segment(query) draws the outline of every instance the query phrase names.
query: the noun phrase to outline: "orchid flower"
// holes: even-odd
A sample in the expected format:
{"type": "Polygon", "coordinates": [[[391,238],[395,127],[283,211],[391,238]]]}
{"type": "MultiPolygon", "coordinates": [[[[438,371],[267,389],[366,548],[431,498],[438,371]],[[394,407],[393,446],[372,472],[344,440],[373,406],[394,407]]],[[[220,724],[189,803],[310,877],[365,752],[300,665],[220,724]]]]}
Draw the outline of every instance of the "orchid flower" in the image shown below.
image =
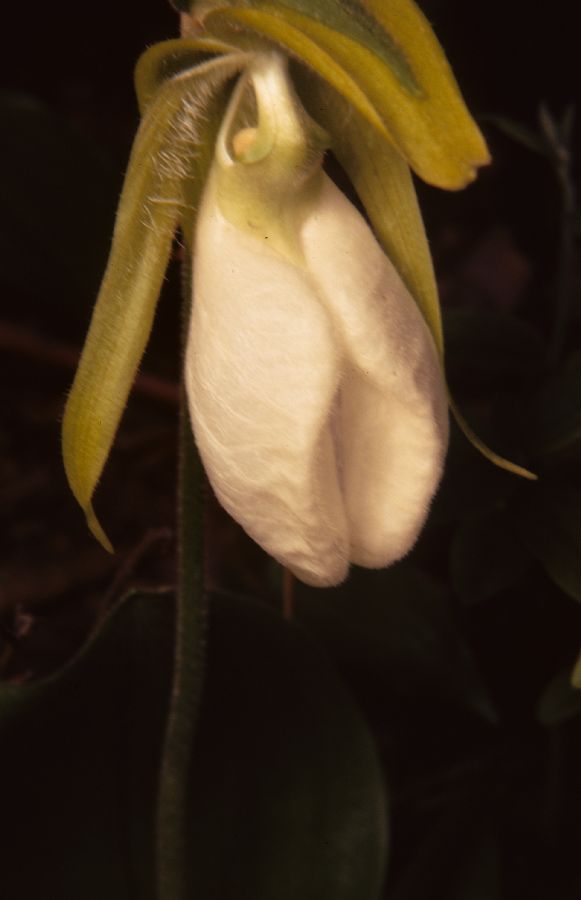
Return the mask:
{"type": "MultiPolygon", "coordinates": [[[[114,233],[111,255],[63,421],[63,453],[68,480],[98,540],[112,548],[93,511],[92,498],[110,450],[148,336],[176,228],[192,253],[194,290],[184,371],[193,431],[207,474],[221,503],[265,549],[309,584],[332,585],[344,578],[351,562],[370,567],[386,566],[406,553],[416,540],[441,475],[447,440],[447,409],[441,319],[433,269],[410,172],[446,189],[462,188],[489,159],[485,143],[465,107],[441,48],[413,0],[311,0],[212,0],[188,5],[182,17],[184,38],[150,47],[137,64],[136,80],[143,119],[133,148],[114,233]],[[322,170],[326,146],[338,157],[365,207],[368,224],[322,170]]],[[[531,477],[482,445],[455,411],[468,437],[495,463],[531,477]]]]}

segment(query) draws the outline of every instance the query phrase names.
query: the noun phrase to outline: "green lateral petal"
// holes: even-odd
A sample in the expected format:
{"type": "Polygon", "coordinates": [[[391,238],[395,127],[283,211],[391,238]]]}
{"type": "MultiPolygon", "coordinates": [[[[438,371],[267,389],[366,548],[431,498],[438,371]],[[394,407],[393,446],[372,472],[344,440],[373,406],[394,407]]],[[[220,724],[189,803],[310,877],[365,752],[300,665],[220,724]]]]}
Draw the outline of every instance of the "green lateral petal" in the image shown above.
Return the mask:
{"type": "Polygon", "coordinates": [[[247,46],[248,36],[254,33],[273,41],[308,65],[348,100],[398,151],[423,180],[440,187],[457,190],[474,179],[478,166],[489,163],[489,155],[483,139],[467,110],[442,50],[423,16],[410,0],[399,0],[385,4],[366,0],[367,21],[374,21],[376,35],[383,31],[385,51],[380,53],[356,36],[358,29],[351,29],[349,35],[284,4],[275,4],[266,0],[252,0],[252,9],[214,4],[202,17],[206,33],[240,47],[247,46]],[[383,6],[392,10],[386,14],[383,6]]]}
{"type": "Polygon", "coordinates": [[[197,121],[207,114],[213,98],[228,79],[243,67],[247,57],[237,54],[208,62],[165,83],[149,106],[134,143],[116,220],[111,253],[73,385],[65,408],[62,435],[64,465],[71,489],[86,515],[89,528],[106,549],[113,550],[94,514],[91,499],[109,453],[138,366],[150,333],[157,301],[170,253],[174,234],[185,202],[184,180],[191,173],[191,158],[198,148],[197,121]]]}
{"type": "MultiPolygon", "coordinates": [[[[430,329],[444,367],[444,345],[441,313],[436,281],[431,256],[410,170],[405,162],[369,123],[334,90],[303,70],[297,71],[295,79],[303,102],[311,115],[330,134],[333,151],[350,178],[366,210],[377,237],[419,306],[430,329]]],[[[451,397],[450,406],[458,424],[467,438],[486,458],[499,467],[529,479],[536,479],[535,475],[499,455],[486,446],[470,428],[451,397]]]]}

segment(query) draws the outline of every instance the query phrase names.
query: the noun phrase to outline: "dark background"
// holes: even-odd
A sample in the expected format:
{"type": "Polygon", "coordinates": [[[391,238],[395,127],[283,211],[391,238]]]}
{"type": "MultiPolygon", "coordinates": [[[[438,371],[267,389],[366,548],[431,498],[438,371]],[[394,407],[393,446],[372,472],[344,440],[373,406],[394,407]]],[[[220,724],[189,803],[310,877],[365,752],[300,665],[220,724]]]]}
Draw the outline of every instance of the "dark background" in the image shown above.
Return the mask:
{"type": "MultiPolygon", "coordinates": [[[[111,558],[92,539],[66,486],[60,458],[60,417],[106,260],[116,203],[138,117],[132,82],[133,64],[146,46],[177,34],[177,16],[164,0],[124,5],[107,0],[87,7],[70,3],[18,9],[5,35],[1,87],[0,164],[0,530],[0,674],[14,682],[40,677],[67,661],[98,619],[130,587],[174,584],[174,515],[179,323],[179,246],[169,272],[151,341],[97,499],[99,514],[118,552],[111,558]]],[[[493,163],[467,191],[449,194],[418,185],[445,308],[514,317],[548,335],[553,318],[561,210],[554,172],[546,160],[510,138],[490,118],[502,116],[535,131],[542,101],[558,119],[579,96],[578,39],[567,0],[537,5],[496,0],[478,5],[461,0],[425,0],[421,5],[445,48],[470,109],[480,122],[492,151],[493,163]]],[[[580,740],[577,727],[554,741],[533,724],[533,710],[546,683],[573,664],[580,634],[579,607],[536,566],[514,585],[472,605],[452,593],[455,615],[471,645],[505,726],[500,740],[489,740],[468,716],[456,720],[449,710],[413,707],[423,726],[399,709],[396,718],[405,736],[401,747],[389,745],[381,712],[384,696],[347,665],[346,674],[374,726],[393,778],[395,820],[394,897],[440,898],[413,886],[405,893],[407,867],[424,835],[415,817],[417,784],[433,764],[407,754],[406,740],[438,732],[434,755],[466,766],[461,778],[481,780],[480,770],[469,770],[474,746],[486,756],[484,788],[502,793],[499,818],[510,861],[504,861],[506,897],[572,900],[580,895],[573,838],[578,834],[579,781],[574,775],[580,740]],[[524,825],[548,789],[559,799],[530,834],[524,825]],[[545,754],[560,756],[546,787],[545,754]],[[542,834],[548,817],[552,831],[549,850],[542,834]]],[[[209,500],[209,585],[272,600],[278,576],[269,561],[209,500]]],[[[412,563],[449,589],[449,556],[453,530],[443,505],[469,488],[456,475],[463,466],[493,492],[499,483],[459,445],[455,434],[448,481],[412,563]]],[[[485,361],[465,379],[466,362],[452,339],[450,379],[469,409],[493,404],[515,388],[512,373],[490,378],[485,361]]],[[[572,131],[573,175],[578,175],[579,126],[572,131]]],[[[570,351],[579,346],[579,316],[568,337],[570,351]]]]}

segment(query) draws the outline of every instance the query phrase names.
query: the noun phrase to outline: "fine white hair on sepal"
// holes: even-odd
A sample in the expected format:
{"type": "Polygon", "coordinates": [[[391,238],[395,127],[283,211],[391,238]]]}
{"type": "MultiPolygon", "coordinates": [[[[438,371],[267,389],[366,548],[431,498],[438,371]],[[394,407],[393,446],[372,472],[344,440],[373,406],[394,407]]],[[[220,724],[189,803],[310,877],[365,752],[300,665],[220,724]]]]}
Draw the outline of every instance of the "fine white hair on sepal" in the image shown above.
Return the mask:
{"type": "Polygon", "coordinates": [[[206,471],[219,501],[260,545],[307,584],[333,586],[345,578],[350,563],[382,568],[406,554],[417,539],[442,472],[448,434],[447,395],[434,344],[418,308],[361,216],[330,180],[324,177],[315,201],[308,206],[298,232],[304,265],[298,265],[268,244],[269,233],[236,227],[222,215],[210,177],[198,221],[194,259],[194,299],[185,364],[185,376],[194,434],[206,471]]]}

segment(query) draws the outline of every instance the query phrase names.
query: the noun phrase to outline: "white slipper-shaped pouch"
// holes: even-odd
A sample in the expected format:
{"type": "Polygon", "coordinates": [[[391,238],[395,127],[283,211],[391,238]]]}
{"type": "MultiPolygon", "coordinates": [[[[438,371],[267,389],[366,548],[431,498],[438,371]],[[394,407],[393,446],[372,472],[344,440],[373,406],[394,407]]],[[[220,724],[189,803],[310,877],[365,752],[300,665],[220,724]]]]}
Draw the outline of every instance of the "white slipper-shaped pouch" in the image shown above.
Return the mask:
{"type": "Polygon", "coordinates": [[[210,481],[220,503],[263,548],[307,584],[330,587],[345,579],[350,563],[375,568],[386,566],[405,555],[417,539],[441,476],[448,440],[448,410],[446,390],[434,343],[420,311],[360,214],[322,170],[323,135],[302,109],[290,86],[284,60],[274,53],[259,57],[236,89],[217,142],[215,158],[199,212],[194,251],[194,293],[185,367],[186,384],[195,439],[210,481]]]}

